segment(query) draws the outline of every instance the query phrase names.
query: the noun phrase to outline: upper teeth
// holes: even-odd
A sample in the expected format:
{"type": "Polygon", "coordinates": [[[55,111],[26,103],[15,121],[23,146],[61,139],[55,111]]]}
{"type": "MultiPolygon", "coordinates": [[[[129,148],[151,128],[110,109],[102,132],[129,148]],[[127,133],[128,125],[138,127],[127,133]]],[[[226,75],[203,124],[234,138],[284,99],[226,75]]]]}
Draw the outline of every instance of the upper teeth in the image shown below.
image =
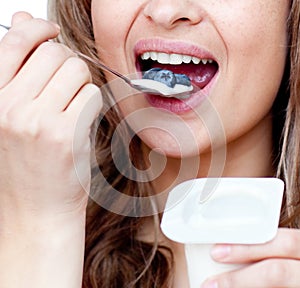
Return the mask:
{"type": "Polygon", "coordinates": [[[141,55],[141,60],[146,60],[151,59],[152,61],[156,61],[162,64],[180,65],[180,64],[184,63],[188,64],[192,62],[195,64],[200,64],[201,61],[204,64],[210,63],[214,63],[212,59],[202,59],[188,55],[176,54],[170,54],[159,52],[154,52],[150,51],[152,52],[146,52],[141,55]]]}

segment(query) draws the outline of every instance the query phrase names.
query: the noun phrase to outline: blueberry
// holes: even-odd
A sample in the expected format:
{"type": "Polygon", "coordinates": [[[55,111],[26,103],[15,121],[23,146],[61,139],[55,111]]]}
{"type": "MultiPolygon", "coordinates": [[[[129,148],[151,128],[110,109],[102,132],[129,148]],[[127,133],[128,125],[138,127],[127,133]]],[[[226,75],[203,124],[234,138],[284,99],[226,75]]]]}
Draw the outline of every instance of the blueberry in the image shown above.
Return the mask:
{"type": "Polygon", "coordinates": [[[175,86],[176,82],[176,78],[173,72],[168,70],[161,70],[157,72],[153,80],[160,82],[172,88],[175,86]]]}
{"type": "Polygon", "coordinates": [[[160,71],[163,69],[159,68],[151,68],[151,69],[145,72],[144,71],[143,78],[144,79],[148,79],[153,80],[158,71],[160,71]]]}
{"type": "Polygon", "coordinates": [[[191,81],[187,75],[183,74],[175,74],[176,79],[176,83],[179,84],[187,86],[190,86],[191,85],[191,81]]]}

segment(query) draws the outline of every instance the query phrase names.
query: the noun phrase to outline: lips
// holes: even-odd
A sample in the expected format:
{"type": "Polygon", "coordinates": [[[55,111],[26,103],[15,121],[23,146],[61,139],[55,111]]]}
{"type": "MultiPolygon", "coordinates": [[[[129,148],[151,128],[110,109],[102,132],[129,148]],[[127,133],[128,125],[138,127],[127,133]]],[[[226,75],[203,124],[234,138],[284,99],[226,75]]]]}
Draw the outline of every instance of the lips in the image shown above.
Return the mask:
{"type": "MultiPolygon", "coordinates": [[[[179,42],[171,42],[158,39],[153,39],[151,40],[143,40],[138,42],[135,47],[136,62],[137,70],[142,73],[152,68],[159,68],[169,70],[177,74],[184,74],[189,77],[193,85],[197,86],[201,90],[207,92],[207,87],[215,77],[219,69],[218,63],[213,55],[209,52],[197,46],[179,42]]],[[[148,95],[147,99],[150,100],[150,104],[161,108],[165,108],[174,112],[178,113],[182,110],[183,112],[192,108],[185,106],[196,105],[203,98],[193,94],[189,99],[179,102],[175,99],[170,98],[162,99],[158,96],[148,95]],[[193,99],[197,97],[199,100],[193,99]]],[[[200,95],[204,93],[196,93],[200,95]]]]}
{"type": "Polygon", "coordinates": [[[153,40],[140,43],[136,45],[137,68],[140,72],[147,71],[152,68],[159,68],[169,70],[177,74],[184,74],[188,76],[194,85],[195,85],[202,89],[213,79],[218,70],[218,63],[210,53],[197,47],[181,43],[170,43],[157,40],[153,40]]]}

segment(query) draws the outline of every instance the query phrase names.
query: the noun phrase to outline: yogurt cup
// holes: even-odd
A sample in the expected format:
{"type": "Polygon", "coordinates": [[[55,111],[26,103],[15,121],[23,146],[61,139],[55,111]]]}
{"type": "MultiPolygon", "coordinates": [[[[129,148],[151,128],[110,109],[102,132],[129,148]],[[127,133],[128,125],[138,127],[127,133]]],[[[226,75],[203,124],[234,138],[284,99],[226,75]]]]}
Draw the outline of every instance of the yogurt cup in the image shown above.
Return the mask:
{"type": "Polygon", "coordinates": [[[229,270],[240,268],[242,265],[224,264],[215,262],[210,256],[211,245],[218,243],[237,244],[260,244],[272,240],[276,235],[278,229],[284,186],[284,182],[276,178],[202,178],[186,181],[176,186],[169,194],[161,224],[161,228],[164,234],[173,241],[184,244],[190,284],[190,288],[199,287],[210,276],[229,270]]]}
{"type": "Polygon", "coordinates": [[[185,244],[185,250],[187,265],[189,284],[191,288],[200,288],[201,284],[209,277],[224,272],[231,270],[238,269],[246,265],[238,264],[225,264],[216,262],[211,258],[210,253],[211,249],[213,245],[211,244],[185,244]]]}

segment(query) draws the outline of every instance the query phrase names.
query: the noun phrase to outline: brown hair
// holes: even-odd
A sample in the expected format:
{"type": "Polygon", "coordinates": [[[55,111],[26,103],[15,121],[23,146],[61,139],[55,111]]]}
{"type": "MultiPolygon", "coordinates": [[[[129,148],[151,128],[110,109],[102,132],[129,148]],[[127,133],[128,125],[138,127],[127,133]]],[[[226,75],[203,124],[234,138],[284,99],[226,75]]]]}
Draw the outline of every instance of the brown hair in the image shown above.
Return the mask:
{"type": "MultiPolygon", "coordinates": [[[[101,121],[94,126],[98,126],[95,147],[96,147],[97,163],[92,169],[92,196],[87,209],[85,258],[83,287],[88,288],[152,287],[168,287],[170,282],[170,268],[172,264],[172,255],[167,247],[159,247],[156,240],[152,243],[147,243],[138,240],[136,236],[144,222],[144,218],[123,216],[109,211],[109,206],[119,202],[116,197],[109,197],[109,193],[112,187],[118,191],[138,198],[149,196],[154,192],[149,182],[142,184],[128,179],[123,176],[133,173],[127,170],[122,173],[115,167],[111,152],[111,139],[120,120],[116,108],[108,109],[113,106],[113,100],[108,90],[103,94],[106,114],[101,116],[101,121]],[[97,204],[94,200],[105,204],[107,210],[97,204]],[[100,174],[105,176],[106,181],[99,179],[100,174]]],[[[49,2],[49,9],[52,20],[60,24],[61,32],[58,41],[63,43],[72,49],[80,51],[93,58],[98,59],[94,41],[91,19],[91,0],[54,0],[49,2]]],[[[119,144],[116,157],[124,162],[122,169],[128,170],[128,161],[132,161],[140,170],[145,167],[141,146],[137,137],[132,138],[130,148],[131,154],[125,162],[122,155],[126,155],[125,139],[129,138],[128,129],[117,134],[119,144]]],[[[88,62],[93,78],[93,82],[100,87],[106,82],[101,70],[88,62]]],[[[143,207],[137,201],[135,204],[129,203],[121,203],[124,213],[131,214],[130,210],[134,210],[136,215],[143,207]]],[[[159,229],[159,221],[158,216],[153,205],[153,217],[157,229],[159,229]]]]}
{"type": "MultiPolygon", "coordinates": [[[[136,236],[139,229],[144,222],[145,218],[123,216],[108,211],[91,200],[87,210],[86,242],[84,276],[83,286],[87,288],[106,287],[168,287],[171,282],[172,253],[166,248],[158,246],[157,241],[153,243],[146,243],[138,240],[136,236]]],[[[299,171],[300,151],[300,53],[300,0],[292,0],[291,5],[291,11],[287,28],[289,32],[289,40],[288,55],[285,76],[273,108],[274,122],[274,162],[278,169],[277,176],[283,179],[286,184],[285,202],[282,209],[281,226],[297,227],[300,220],[300,200],[299,195],[300,175],[299,171]]],[[[108,195],[109,190],[113,188],[128,195],[142,197],[154,194],[150,183],[139,183],[128,179],[115,167],[112,157],[110,148],[112,136],[120,120],[116,108],[107,109],[113,107],[110,92],[104,94],[104,101],[108,112],[102,115],[96,140],[96,147],[97,163],[93,169],[105,175],[106,181],[98,181],[99,173],[93,173],[92,190],[94,197],[101,194],[108,195]]],[[[51,19],[61,25],[61,33],[58,40],[64,43],[72,49],[80,51],[96,59],[98,57],[95,45],[91,20],[91,0],[49,0],[49,10],[51,14],[51,19]]],[[[134,138],[131,142],[130,148],[131,154],[123,164],[122,169],[128,170],[130,160],[141,169],[145,167],[141,146],[138,138],[134,138]]],[[[92,64],[88,63],[93,76],[94,83],[100,87],[105,83],[105,79],[101,71],[92,64]]],[[[122,131],[118,138],[120,158],[126,151],[124,137],[128,139],[128,131],[122,131]]],[[[132,207],[127,203],[123,204],[124,211],[144,209],[137,201],[132,207]]],[[[159,229],[159,220],[153,204],[153,216],[156,229],[159,229]]],[[[114,205],[118,199],[107,198],[104,206],[114,205]]]]}
{"type": "Polygon", "coordinates": [[[300,161],[300,0],[294,0],[291,4],[291,9],[288,26],[290,40],[289,47],[289,56],[287,66],[289,66],[289,85],[288,89],[289,93],[286,93],[282,96],[288,98],[288,104],[286,110],[284,127],[282,135],[282,144],[278,169],[278,176],[284,180],[286,188],[285,199],[282,211],[282,225],[297,228],[299,228],[300,222],[300,173],[299,169],[300,161]]]}

